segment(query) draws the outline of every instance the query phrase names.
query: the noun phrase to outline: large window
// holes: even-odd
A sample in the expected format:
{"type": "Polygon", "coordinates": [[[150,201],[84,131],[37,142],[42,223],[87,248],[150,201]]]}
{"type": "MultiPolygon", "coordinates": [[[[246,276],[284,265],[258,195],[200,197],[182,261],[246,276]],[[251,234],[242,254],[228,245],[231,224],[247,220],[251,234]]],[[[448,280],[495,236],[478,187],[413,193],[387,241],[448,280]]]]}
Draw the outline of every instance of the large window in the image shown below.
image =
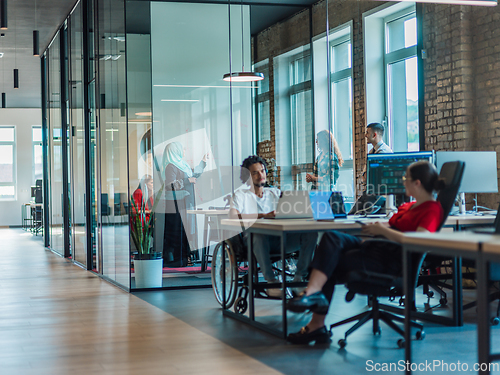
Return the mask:
{"type": "Polygon", "coordinates": [[[395,149],[401,149],[405,151],[419,151],[418,110],[418,90],[416,47],[417,41],[415,12],[408,13],[402,12],[385,18],[385,59],[387,111],[389,126],[389,138],[395,149]]]}
{"type": "Polygon", "coordinates": [[[270,123],[270,104],[269,81],[269,66],[268,59],[267,59],[255,65],[254,71],[264,74],[264,80],[258,82],[257,90],[257,94],[255,101],[257,108],[257,116],[256,120],[257,128],[257,142],[261,142],[271,140],[270,123]]]}
{"type": "Polygon", "coordinates": [[[313,152],[313,144],[312,139],[313,135],[312,112],[311,72],[311,61],[309,53],[306,52],[292,57],[290,63],[290,89],[291,131],[291,141],[292,163],[294,165],[308,163],[312,162],[313,152]]]}
{"type": "Polygon", "coordinates": [[[334,135],[344,160],[352,159],[353,142],[352,121],[352,46],[349,34],[332,41],[330,44],[331,68],[330,81],[332,104],[332,115],[334,135]]]}
{"type": "Polygon", "coordinates": [[[0,200],[16,200],[16,156],[15,141],[16,137],[15,130],[15,126],[1,126],[0,129],[0,200]]]}
{"type": "Polygon", "coordinates": [[[42,130],[41,126],[33,126],[32,129],[32,182],[34,186],[37,179],[42,179],[43,175],[43,166],[42,162],[43,158],[42,149],[42,130]]]}

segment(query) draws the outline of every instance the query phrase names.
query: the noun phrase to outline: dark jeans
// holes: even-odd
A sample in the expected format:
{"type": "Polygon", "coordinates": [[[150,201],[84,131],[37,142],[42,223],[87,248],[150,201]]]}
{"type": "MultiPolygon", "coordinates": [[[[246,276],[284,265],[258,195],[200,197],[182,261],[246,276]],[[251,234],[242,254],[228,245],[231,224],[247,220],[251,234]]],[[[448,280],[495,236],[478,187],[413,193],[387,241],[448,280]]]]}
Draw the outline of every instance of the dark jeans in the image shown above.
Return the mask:
{"type": "Polygon", "coordinates": [[[357,270],[362,270],[385,273],[396,274],[401,273],[401,265],[402,253],[400,248],[393,248],[384,249],[384,246],[379,246],[384,242],[378,242],[374,245],[371,241],[364,242],[358,237],[335,231],[324,233],[310,266],[324,273],[328,279],[322,290],[330,303],[333,296],[335,285],[344,281],[349,272],[357,270]]]}

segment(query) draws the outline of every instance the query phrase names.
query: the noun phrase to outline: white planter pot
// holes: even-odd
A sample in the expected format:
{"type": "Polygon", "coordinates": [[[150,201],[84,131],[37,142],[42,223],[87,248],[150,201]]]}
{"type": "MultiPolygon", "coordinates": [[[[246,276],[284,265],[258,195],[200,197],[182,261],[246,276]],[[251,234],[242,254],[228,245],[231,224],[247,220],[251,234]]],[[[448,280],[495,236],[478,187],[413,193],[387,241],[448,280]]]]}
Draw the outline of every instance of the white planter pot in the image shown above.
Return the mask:
{"type": "Polygon", "coordinates": [[[134,260],[135,280],[136,288],[155,288],[162,287],[162,277],[163,259],[155,259],[151,260],[134,260]]]}

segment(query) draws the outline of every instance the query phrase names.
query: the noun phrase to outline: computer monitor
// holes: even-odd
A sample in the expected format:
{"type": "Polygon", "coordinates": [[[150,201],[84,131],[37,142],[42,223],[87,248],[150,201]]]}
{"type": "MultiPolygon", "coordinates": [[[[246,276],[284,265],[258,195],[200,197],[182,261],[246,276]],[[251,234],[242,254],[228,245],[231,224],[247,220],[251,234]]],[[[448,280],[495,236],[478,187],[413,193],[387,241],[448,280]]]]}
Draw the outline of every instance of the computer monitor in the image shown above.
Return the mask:
{"type": "Polygon", "coordinates": [[[380,195],[401,194],[405,193],[402,177],[405,173],[408,166],[415,162],[425,160],[434,163],[434,151],[424,151],[420,152],[408,152],[380,154],[369,154],[367,162],[367,193],[380,195]]]}
{"type": "Polygon", "coordinates": [[[495,151],[436,151],[436,164],[438,171],[445,162],[454,161],[461,161],[465,162],[465,167],[461,185],[459,189],[459,193],[494,193],[498,192],[497,172],[497,160],[495,151]]]}

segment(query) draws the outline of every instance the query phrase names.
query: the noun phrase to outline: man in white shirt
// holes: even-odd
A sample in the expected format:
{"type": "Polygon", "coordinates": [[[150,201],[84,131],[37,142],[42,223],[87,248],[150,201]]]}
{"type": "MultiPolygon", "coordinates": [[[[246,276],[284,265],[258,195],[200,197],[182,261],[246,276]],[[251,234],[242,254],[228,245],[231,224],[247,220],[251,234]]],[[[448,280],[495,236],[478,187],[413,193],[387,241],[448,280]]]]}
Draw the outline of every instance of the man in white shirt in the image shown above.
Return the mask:
{"type": "Polygon", "coordinates": [[[384,126],[379,123],[371,123],[367,126],[365,135],[367,142],[373,146],[369,153],[369,154],[388,153],[393,153],[392,149],[388,145],[383,142],[384,126]]]}
{"type": "MultiPolygon", "coordinates": [[[[267,174],[267,168],[265,160],[255,155],[247,158],[242,162],[240,178],[249,188],[235,191],[232,201],[229,216],[233,219],[246,219],[273,218],[281,193],[279,189],[271,187],[265,187],[267,174]]],[[[317,240],[317,233],[308,233],[304,234],[291,234],[287,236],[287,242],[286,253],[299,252],[299,256],[293,281],[302,281],[307,272],[317,240]]],[[[281,246],[279,237],[254,234],[252,243],[253,251],[265,280],[271,283],[278,282],[271,265],[270,253],[279,255],[281,246]]],[[[268,289],[267,294],[273,297],[280,297],[282,292],[278,289],[268,289]]]]}

